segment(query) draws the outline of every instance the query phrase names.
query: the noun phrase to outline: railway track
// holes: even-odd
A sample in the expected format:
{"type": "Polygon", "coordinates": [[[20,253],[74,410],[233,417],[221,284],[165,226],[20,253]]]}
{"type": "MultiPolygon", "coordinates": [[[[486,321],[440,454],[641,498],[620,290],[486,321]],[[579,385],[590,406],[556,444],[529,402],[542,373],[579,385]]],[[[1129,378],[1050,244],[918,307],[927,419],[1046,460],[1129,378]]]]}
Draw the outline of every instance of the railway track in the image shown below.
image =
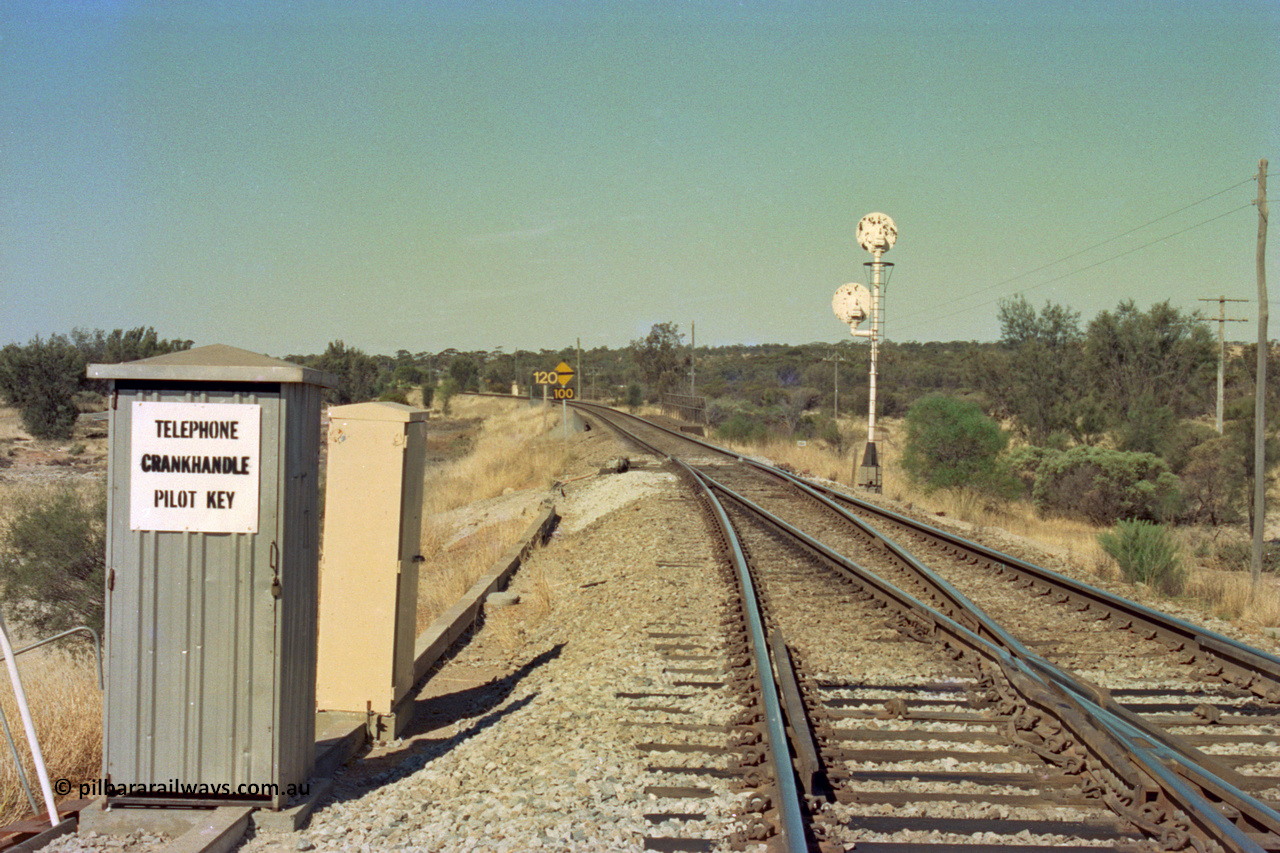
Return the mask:
{"type": "Polygon", "coordinates": [[[793,745],[807,798],[800,801],[811,837],[831,848],[853,841],[860,848],[964,844],[970,849],[1083,844],[1129,849],[1280,850],[1276,737],[1279,660],[1267,654],[841,494],[820,492],[793,477],[677,434],[584,406],[653,452],[687,460],[686,474],[721,498],[764,608],[773,669],[792,668],[799,674],[786,724],[798,741],[814,744],[813,757],[793,745]]]}
{"type": "MultiPolygon", "coordinates": [[[[580,850],[608,834],[619,847],[695,852],[765,843],[768,850],[856,850],[877,853],[910,849],[1025,850],[1084,845],[1126,850],[1274,850],[1276,845],[1276,765],[1253,761],[1276,756],[1274,657],[1072,582],[1056,586],[1051,573],[775,471],[638,423],[630,428],[653,452],[685,460],[677,469],[702,495],[667,493],[644,510],[645,532],[632,539],[623,570],[582,575],[575,595],[602,608],[627,607],[607,636],[624,653],[588,656],[614,678],[593,689],[576,677],[531,676],[509,708],[488,711],[453,747],[461,779],[486,780],[490,768],[518,763],[526,737],[564,739],[574,784],[544,789],[544,766],[522,788],[480,805],[443,783],[444,772],[414,774],[426,755],[373,778],[367,797],[348,792],[324,809],[310,837],[325,850],[353,844],[375,849],[416,840],[515,837],[533,824],[546,827],[528,836],[580,850]],[[655,569],[632,581],[626,577],[651,552],[655,569]],[[611,752],[641,756],[636,775],[611,752]],[[600,822],[581,838],[579,816],[600,822]],[[489,725],[503,740],[482,743],[489,725]],[[714,544],[701,538],[709,519],[714,544]],[[510,715],[510,733],[497,721],[510,715]]],[[[584,566],[598,559],[599,541],[579,545],[584,566]]],[[[590,409],[601,422],[615,414],[590,409]]]]}

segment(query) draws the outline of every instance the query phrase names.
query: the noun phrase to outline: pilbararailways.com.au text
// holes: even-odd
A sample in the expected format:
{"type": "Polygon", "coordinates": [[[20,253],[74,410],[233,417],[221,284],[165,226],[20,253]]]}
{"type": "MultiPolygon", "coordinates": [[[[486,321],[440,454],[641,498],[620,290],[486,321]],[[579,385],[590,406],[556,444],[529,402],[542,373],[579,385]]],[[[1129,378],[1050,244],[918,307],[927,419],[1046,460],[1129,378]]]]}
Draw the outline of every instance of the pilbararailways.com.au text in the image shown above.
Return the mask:
{"type": "Polygon", "coordinates": [[[174,778],[164,782],[140,783],[114,783],[107,780],[97,779],[74,785],[69,779],[61,778],[54,781],[53,786],[56,795],[65,796],[76,790],[81,798],[100,796],[115,797],[135,795],[214,796],[222,797],[233,796],[269,797],[281,794],[287,797],[306,796],[310,794],[310,783],[281,785],[274,783],[242,783],[234,785],[230,783],[186,783],[174,778]]]}

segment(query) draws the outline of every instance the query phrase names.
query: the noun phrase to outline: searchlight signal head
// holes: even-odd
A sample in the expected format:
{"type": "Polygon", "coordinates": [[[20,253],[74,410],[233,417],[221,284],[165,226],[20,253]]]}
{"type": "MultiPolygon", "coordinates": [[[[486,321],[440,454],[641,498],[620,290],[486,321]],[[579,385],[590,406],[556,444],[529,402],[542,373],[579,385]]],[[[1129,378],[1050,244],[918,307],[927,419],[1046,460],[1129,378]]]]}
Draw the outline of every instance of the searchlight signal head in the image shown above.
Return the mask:
{"type": "Polygon", "coordinates": [[[882,254],[892,248],[897,238],[897,230],[894,221],[885,213],[873,212],[866,215],[858,222],[855,233],[857,241],[864,250],[874,255],[882,254]]]}
{"type": "Polygon", "coordinates": [[[843,285],[836,290],[833,298],[832,307],[835,314],[842,323],[852,328],[858,326],[871,315],[872,295],[868,289],[859,283],[849,283],[843,285]]]}

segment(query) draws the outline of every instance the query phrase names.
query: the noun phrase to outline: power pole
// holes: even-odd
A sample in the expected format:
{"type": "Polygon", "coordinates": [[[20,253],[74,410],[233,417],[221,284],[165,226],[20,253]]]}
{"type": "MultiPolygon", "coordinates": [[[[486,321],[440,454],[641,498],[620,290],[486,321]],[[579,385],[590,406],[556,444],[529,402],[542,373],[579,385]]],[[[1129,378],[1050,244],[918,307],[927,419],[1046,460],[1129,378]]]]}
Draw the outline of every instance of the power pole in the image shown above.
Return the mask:
{"type": "Polygon", "coordinates": [[[1256,253],[1258,297],[1258,344],[1255,401],[1254,525],[1251,570],[1253,585],[1257,586],[1260,580],[1265,518],[1265,398],[1266,366],[1268,354],[1268,306],[1265,273],[1265,252],[1268,212],[1266,193],[1266,183],[1268,160],[1260,159],[1257,178],[1258,184],[1258,233],[1256,253]]]}
{"type": "Polygon", "coordinates": [[[822,361],[833,363],[834,371],[834,375],[833,390],[834,394],[833,401],[833,420],[838,421],[838,373],[839,363],[845,360],[837,348],[832,356],[822,359],[822,361]]]}
{"type": "Polygon", "coordinates": [[[696,321],[691,321],[691,338],[690,361],[690,396],[696,396],[696,321]]]}
{"type": "Polygon", "coordinates": [[[1224,326],[1225,322],[1247,322],[1241,318],[1225,318],[1225,302],[1232,302],[1241,303],[1249,301],[1244,299],[1229,299],[1221,295],[1216,300],[1203,298],[1198,301],[1211,302],[1215,301],[1219,302],[1218,334],[1219,352],[1217,382],[1216,431],[1221,435],[1224,429],[1223,419],[1224,397],[1224,373],[1225,351],[1224,326]]]}

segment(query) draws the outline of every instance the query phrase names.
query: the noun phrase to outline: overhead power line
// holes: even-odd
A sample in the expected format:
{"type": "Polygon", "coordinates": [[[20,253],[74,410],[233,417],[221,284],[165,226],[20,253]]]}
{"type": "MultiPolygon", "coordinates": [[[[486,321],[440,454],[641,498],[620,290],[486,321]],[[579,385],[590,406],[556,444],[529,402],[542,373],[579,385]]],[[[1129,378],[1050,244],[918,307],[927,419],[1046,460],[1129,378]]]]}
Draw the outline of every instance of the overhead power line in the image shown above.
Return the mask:
{"type": "MultiPolygon", "coordinates": [[[[1177,215],[1251,182],[1255,179],[1251,176],[1246,179],[1191,203],[1116,235],[1037,267],[992,284],[977,288],[965,294],[957,296],[940,305],[934,304],[924,313],[909,314],[897,320],[894,325],[900,330],[904,325],[908,327],[945,316],[953,316],[993,304],[1003,297],[988,300],[958,309],[952,308],[955,304],[1005,286],[1021,279],[1102,247],[1177,215]]],[[[1235,213],[1254,205],[1252,201],[1241,206],[1086,266],[1067,272],[1043,282],[1012,291],[1005,296],[1022,294],[1048,285],[1070,276],[1095,268],[1235,213]]]]}

